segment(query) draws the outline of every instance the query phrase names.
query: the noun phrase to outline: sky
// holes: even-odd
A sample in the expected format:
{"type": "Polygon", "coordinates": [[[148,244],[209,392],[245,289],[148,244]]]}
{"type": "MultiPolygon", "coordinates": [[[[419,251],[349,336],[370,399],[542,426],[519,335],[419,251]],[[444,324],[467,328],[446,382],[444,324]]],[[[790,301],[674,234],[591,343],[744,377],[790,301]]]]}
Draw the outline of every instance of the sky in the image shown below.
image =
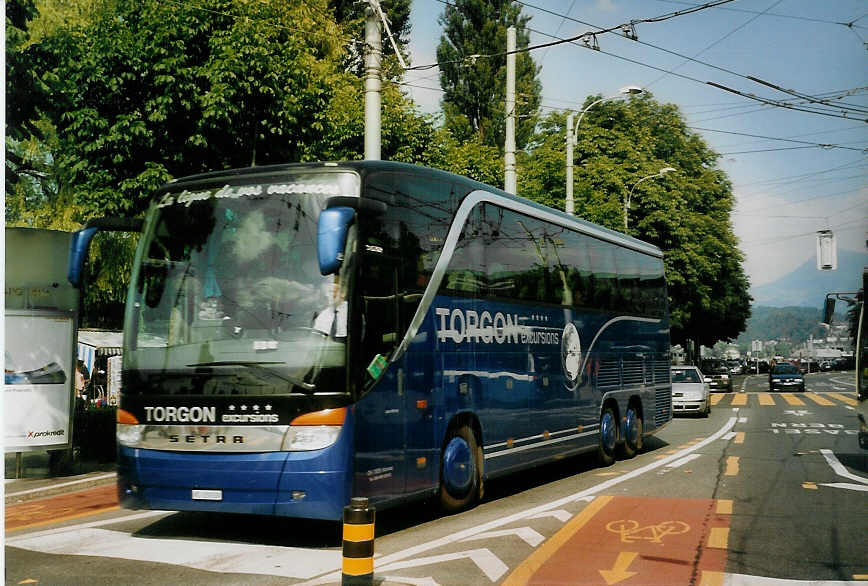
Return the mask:
{"type": "MultiPolygon", "coordinates": [[[[832,229],[839,248],[865,253],[868,265],[868,102],[868,4],[863,0],[737,0],[662,21],[634,24],[638,42],[615,33],[597,35],[600,52],[568,43],[532,51],[535,62],[541,66],[542,115],[554,109],[578,111],[587,95],[613,96],[624,86],[637,85],[651,92],[658,101],[678,105],[688,123],[720,156],[719,165],[732,181],[736,202],[731,219],[745,257],[745,269],[753,286],[770,283],[816,257],[816,230],[832,229]],[[768,100],[794,100],[793,96],[748,79],[747,75],[816,98],[835,97],[834,108],[802,101],[797,107],[821,109],[833,116],[776,107],[711,86],[709,81],[768,100]],[[727,133],[755,134],[763,139],[727,133]]],[[[688,9],[704,2],[676,0],[522,0],[522,14],[530,16],[531,46],[688,9]]],[[[443,27],[437,22],[446,5],[442,0],[412,0],[411,65],[433,64],[443,27]]],[[[409,93],[424,113],[439,113],[441,96],[438,70],[407,71],[404,79],[409,93]]]]}

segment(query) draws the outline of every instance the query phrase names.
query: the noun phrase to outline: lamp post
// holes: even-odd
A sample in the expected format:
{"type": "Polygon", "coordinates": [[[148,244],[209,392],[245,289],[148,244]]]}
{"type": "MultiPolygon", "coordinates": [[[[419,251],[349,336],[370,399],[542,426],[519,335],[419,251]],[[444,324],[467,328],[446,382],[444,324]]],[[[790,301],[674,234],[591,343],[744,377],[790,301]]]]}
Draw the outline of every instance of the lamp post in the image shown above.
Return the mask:
{"type": "Polygon", "coordinates": [[[630,206],[631,197],[633,192],[638,185],[644,181],[655,178],[661,177],[670,172],[676,171],[676,169],[672,167],[664,167],[657,173],[642,178],[633,185],[625,200],[624,207],[624,231],[627,232],[628,226],[628,210],[630,206]]]}
{"type": "Polygon", "coordinates": [[[566,191],[565,212],[574,216],[573,177],[573,148],[576,143],[576,133],[583,116],[592,108],[599,103],[620,97],[642,93],[644,90],[637,86],[627,86],[620,89],[618,93],[607,97],[601,98],[591,103],[588,107],[581,111],[577,122],[573,125],[574,116],[572,112],[567,115],[566,129],[566,191]]]}

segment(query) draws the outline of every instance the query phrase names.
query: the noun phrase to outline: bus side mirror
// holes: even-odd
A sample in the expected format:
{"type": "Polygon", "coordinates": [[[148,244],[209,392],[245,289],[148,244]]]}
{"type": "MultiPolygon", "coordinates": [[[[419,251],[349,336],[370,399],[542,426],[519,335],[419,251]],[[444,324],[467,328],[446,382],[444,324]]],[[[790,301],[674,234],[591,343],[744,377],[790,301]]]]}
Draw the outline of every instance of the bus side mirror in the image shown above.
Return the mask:
{"type": "Polygon", "coordinates": [[[822,323],[829,325],[831,325],[836,303],[835,298],[831,297],[826,297],[825,302],[824,311],[822,323]]]}
{"type": "Polygon", "coordinates": [[[76,288],[80,288],[84,263],[87,258],[90,244],[97,231],[141,232],[143,227],[143,220],[138,218],[125,218],[105,217],[90,220],[83,229],[73,233],[68,261],[67,278],[71,285],[76,288]]]}
{"type": "Polygon", "coordinates": [[[317,228],[317,252],[320,271],[323,276],[336,273],[342,264],[349,226],[350,226],[355,216],[355,211],[349,207],[333,207],[322,211],[319,216],[317,228]]]}
{"type": "Polygon", "coordinates": [[[94,236],[100,229],[96,227],[88,227],[75,232],[72,237],[68,262],[68,269],[67,278],[71,285],[76,288],[80,288],[84,263],[87,258],[90,244],[94,236]]]}

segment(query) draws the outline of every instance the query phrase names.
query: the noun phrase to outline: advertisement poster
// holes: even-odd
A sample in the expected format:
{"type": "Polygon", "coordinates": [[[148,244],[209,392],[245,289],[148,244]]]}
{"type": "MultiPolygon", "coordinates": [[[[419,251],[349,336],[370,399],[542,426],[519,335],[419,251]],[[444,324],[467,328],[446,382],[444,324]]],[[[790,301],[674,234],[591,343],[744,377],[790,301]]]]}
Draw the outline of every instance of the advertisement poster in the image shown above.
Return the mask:
{"type": "Polygon", "coordinates": [[[74,367],[72,363],[73,316],[55,313],[23,312],[6,312],[5,319],[5,380],[3,401],[5,445],[6,452],[24,451],[41,448],[64,447],[70,443],[70,422],[74,367]]]}

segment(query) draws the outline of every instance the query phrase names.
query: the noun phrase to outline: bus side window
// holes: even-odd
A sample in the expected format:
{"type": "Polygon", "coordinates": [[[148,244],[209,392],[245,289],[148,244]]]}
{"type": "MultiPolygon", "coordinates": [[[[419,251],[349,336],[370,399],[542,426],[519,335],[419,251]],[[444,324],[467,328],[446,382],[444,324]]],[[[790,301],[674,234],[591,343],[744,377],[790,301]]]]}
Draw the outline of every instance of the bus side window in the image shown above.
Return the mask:
{"type": "Polygon", "coordinates": [[[444,277],[442,287],[447,291],[470,296],[483,294],[485,290],[485,269],[483,255],[483,243],[479,236],[478,208],[473,210],[467,219],[457,243],[444,277]]]}

